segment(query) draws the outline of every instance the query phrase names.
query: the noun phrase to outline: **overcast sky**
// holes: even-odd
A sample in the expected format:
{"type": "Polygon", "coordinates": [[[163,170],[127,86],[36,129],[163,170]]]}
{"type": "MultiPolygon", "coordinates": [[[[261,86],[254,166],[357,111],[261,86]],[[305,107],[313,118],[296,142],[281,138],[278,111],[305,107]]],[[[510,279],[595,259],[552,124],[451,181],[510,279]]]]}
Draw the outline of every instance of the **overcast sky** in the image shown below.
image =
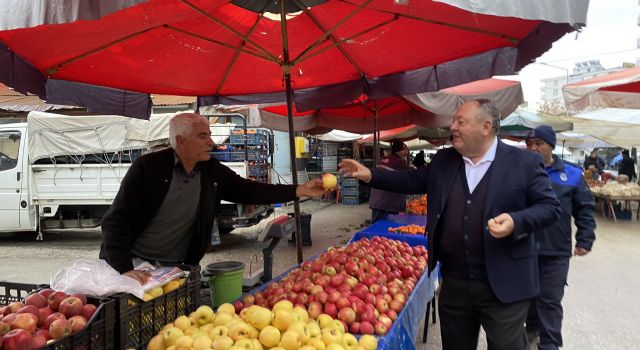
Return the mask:
{"type": "MultiPolygon", "coordinates": [[[[624,61],[635,63],[640,56],[640,50],[636,49],[640,31],[638,25],[638,18],[640,7],[637,0],[590,0],[587,23],[580,34],[571,33],[554,43],[552,48],[546,53],[540,57],[536,61],[567,68],[572,73],[575,62],[598,58],[605,68],[620,67],[624,61]]],[[[529,103],[529,108],[535,109],[540,97],[540,80],[546,78],[565,76],[566,70],[547,66],[536,63],[532,63],[523,69],[517,77],[511,77],[522,81],[525,98],[529,103]]]]}

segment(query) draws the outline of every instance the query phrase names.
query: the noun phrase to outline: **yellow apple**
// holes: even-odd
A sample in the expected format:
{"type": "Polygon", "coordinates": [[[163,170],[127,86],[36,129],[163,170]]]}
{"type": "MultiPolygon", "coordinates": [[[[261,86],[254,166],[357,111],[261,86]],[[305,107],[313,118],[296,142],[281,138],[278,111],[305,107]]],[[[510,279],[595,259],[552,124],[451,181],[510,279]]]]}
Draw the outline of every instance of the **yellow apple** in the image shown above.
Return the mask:
{"type": "Polygon", "coordinates": [[[201,326],[211,322],[214,316],[214,313],[210,306],[202,305],[197,308],[195,312],[196,320],[197,320],[197,324],[201,326]]]}
{"type": "Polygon", "coordinates": [[[355,350],[358,346],[358,341],[354,335],[349,333],[347,333],[343,335],[342,339],[342,343],[343,347],[347,350],[355,350]]]}
{"type": "Polygon", "coordinates": [[[261,330],[258,338],[261,344],[269,348],[275,347],[280,341],[281,335],[280,330],[273,326],[270,325],[265,327],[261,330]]]}
{"type": "Polygon", "coordinates": [[[254,349],[255,350],[264,350],[264,348],[263,346],[257,338],[252,338],[254,339],[250,339],[253,341],[254,349]]]}
{"type": "Polygon", "coordinates": [[[295,331],[291,330],[287,330],[282,334],[280,342],[280,346],[281,346],[287,350],[296,350],[298,349],[302,346],[302,342],[299,334],[295,331]]]}
{"type": "Polygon", "coordinates": [[[203,325],[199,327],[199,330],[205,333],[209,334],[210,332],[215,326],[213,323],[209,323],[204,325],[203,325]]]}
{"type": "Polygon", "coordinates": [[[307,324],[311,337],[319,336],[321,331],[320,327],[319,326],[314,320],[310,320],[307,324]]]}
{"type": "Polygon", "coordinates": [[[157,287],[148,291],[147,294],[148,294],[153,298],[157,297],[163,294],[163,290],[162,287],[157,287]]]}
{"type": "Polygon", "coordinates": [[[308,345],[303,345],[303,346],[298,349],[300,350],[317,350],[313,347],[308,345]]]}
{"type": "Polygon", "coordinates": [[[231,337],[236,342],[241,339],[245,339],[250,338],[250,332],[249,325],[243,322],[239,321],[234,321],[233,323],[229,324],[228,328],[229,332],[229,337],[231,337]]]}
{"type": "Polygon", "coordinates": [[[268,350],[287,350],[283,348],[284,347],[278,346],[276,347],[274,347],[268,350]]]}
{"type": "Polygon", "coordinates": [[[183,315],[180,316],[174,320],[173,325],[178,328],[184,331],[192,325],[191,322],[187,316],[183,315]]]}
{"type": "Polygon", "coordinates": [[[344,324],[341,321],[337,320],[333,320],[328,327],[329,328],[333,328],[337,330],[343,334],[346,332],[344,324]]]}
{"type": "Polygon", "coordinates": [[[171,345],[173,346],[166,347],[166,349],[164,350],[176,350],[176,349],[175,345],[171,345]]]}
{"type": "Polygon", "coordinates": [[[221,336],[217,338],[217,339],[213,341],[212,345],[212,349],[215,350],[226,350],[232,347],[234,343],[234,342],[230,337],[226,336],[221,336]]]}
{"type": "Polygon", "coordinates": [[[288,310],[282,308],[274,311],[274,317],[272,323],[272,325],[279,329],[281,331],[286,331],[290,325],[295,321],[294,316],[292,312],[288,310]]]}
{"type": "Polygon", "coordinates": [[[322,186],[325,190],[329,190],[334,189],[337,187],[337,179],[335,175],[327,173],[324,173],[322,177],[322,186]]]}
{"type": "Polygon", "coordinates": [[[300,321],[296,321],[289,326],[287,330],[292,330],[298,332],[298,333],[303,344],[307,344],[305,343],[311,338],[310,331],[306,323],[300,321]]]}
{"type": "Polygon", "coordinates": [[[306,309],[300,306],[297,306],[293,308],[293,312],[297,317],[298,320],[306,323],[309,319],[308,313],[306,309]]]}
{"type": "Polygon", "coordinates": [[[321,338],[323,342],[327,345],[334,343],[338,343],[339,344],[341,343],[343,334],[334,328],[326,328],[321,330],[321,338]]]}
{"type": "Polygon", "coordinates": [[[195,326],[190,326],[182,332],[186,335],[193,336],[198,330],[199,329],[195,326]]]}
{"type": "Polygon", "coordinates": [[[148,342],[147,347],[148,350],[165,350],[164,340],[162,334],[159,334],[155,336],[148,342]]]}
{"type": "Polygon", "coordinates": [[[196,338],[195,338],[192,345],[193,350],[206,350],[211,349],[213,342],[209,337],[205,336],[201,336],[196,338]]]}
{"type": "Polygon", "coordinates": [[[324,314],[320,314],[317,318],[318,325],[319,325],[321,329],[327,328],[333,321],[333,319],[330,315],[324,314]]]}
{"type": "Polygon", "coordinates": [[[161,288],[163,289],[163,293],[166,294],[180,287],[181,285],[180,281],[176,280],[173,280],[168,282],[161,288]]]}
{"type": "Polygon", "coordinates": [[[286,300],[281,300],[274,304],[273,308],[272,306],[272,311],[274,312],[277,310],[284,309],[291,312],[292,311],[294,306],[293,305],[290,301],[286,300]]]}
{"type": "Polygon", "coordinates": [[[217,310],[217,313],[227,313],[231,315],[235,315],[235,308],[232,304],[228,303],[224,303],[219,306],[217,310]]]}
{"type": "MultiPolygon", "coordinates": [[[[147,293],[144,293],[142,298],[145,302],[150,300],[154,298],[153,296],[147,293]]],[[[135,303],[131,304],[134,305],[135,305],[135,303]]]]}
{"type": "Polygon", "coordinates": [[[313,337],[305,344],[311,346],[317,350],[325,350],[326,345],[325,344],[322,340],[320,336],[315,336],[317,337],[313,337]]]}
{"type": "Polygon", "coordinates": [[[191,336],[183,335],[176,340],[175,344],[174,344],[177,349],[187,349],[191,348],[194,341],[192,337],[191,336]]]}
{"type": "Polygon", "coordinates": [[[215,326],[209,333],[209,335],[212,341],[214,341],[219,337],[224,336],[228,336],[228,328],[225,326],[215,326]]]}
{"type": "Polygon", "coordinates": [[[234,346],[238,347],[244,350],[255,350],[252,339],[240,339],[234,343],[234,346]]]}
{"type": "Polygon", "coordinates": [[[177,339],[183,336],[185,336],[184,335],[183,331],[178,328],[174,327],[172,327],[167,329],[162,333],[164,341],[165,347],[169,347],[170,346],[175,345],[177,339]]]}
{"type": "Polygon", "coordinates": [[[254,305],[246,309],[244,313],[244,319],[250,324],[259,330],[263,329],[265,327],[270,324],[273,318],[273,313],[269,309],[256,305],[254,305]]]}
{"type": "Polygon", "coordinates": [[[367,350],[376,350],[378,346],[378,342],[377,338],[371,335],[367,334],[360,336],[359,342],[359,346],[360,346],[367,350]]]}
{"type": "Polygon", "coordinates": [[[215,326],[222,326],[226,325],[232,321],[234,319],[232,315],[228,313],[224,312],[220,312],[218,313],[217,313],[213,322],[215,326]]]}
{"type": "Polygon", "coordinates": [[[324,349],[329,350],[345,350],[345,349],[341,344],[337,343],[334,343],[330,344],[324,349]]]}

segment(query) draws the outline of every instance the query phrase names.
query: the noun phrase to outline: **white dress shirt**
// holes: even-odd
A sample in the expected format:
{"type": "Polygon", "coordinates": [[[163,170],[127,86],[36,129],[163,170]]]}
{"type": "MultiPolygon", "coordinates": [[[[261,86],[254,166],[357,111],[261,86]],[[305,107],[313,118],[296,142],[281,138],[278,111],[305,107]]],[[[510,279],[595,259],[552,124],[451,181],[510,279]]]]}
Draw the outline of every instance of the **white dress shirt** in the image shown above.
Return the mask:
{"type": "Polygon", "coordinates": [[[470,158],[462,156],[464,161],[466,177],[469,190],[470,193],[474,193],[473,192],[486,173],[495,158],[498,142],[497,136],[495,137],[492,145],[487,151],[481,160],[474,164],[470,158]]]}

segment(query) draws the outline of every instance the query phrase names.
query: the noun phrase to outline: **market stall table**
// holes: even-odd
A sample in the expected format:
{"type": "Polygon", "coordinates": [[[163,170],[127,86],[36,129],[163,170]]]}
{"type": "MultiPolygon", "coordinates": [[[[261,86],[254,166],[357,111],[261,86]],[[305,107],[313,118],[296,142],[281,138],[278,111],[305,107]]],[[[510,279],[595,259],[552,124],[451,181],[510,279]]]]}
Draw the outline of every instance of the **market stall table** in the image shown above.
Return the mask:
{"type": "Polygon", "coordinates": [[[617,223],[617,220],[614,207],[612,202],[617,201],[638,202],[638,206],[636,210],[636,219],[640,221],[640,196],[617,196],[607,195],[595,192],[592,192],[593,197],[603,200],[601,208],[603,216],[607,217],[606,212],[608,212],[610,217],[617,223]]]}

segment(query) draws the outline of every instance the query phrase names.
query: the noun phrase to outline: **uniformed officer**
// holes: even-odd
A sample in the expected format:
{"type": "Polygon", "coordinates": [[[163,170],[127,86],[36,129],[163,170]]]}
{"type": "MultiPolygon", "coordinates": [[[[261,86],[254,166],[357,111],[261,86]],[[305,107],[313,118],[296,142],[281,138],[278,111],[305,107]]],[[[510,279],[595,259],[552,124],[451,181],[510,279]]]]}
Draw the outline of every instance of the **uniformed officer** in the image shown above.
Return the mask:
{"type": "Polygon", "coordinates": [[[557,349],[562,346],[561,328],[563,313],[561,302],[566,284],[569,265],[569,260],[572,255],[583,256],[589,253],[595,239],[594,200],[589,189],[583,179],[582,169],[572,164],[564,162],[552,153],[556,143],[556,134],[550,126],[543,125],[536,128],[529,133],[526,140],[527,148],[543,156],[545,167],[562,208],[562,213],[558,221],[535,234],[538,256],[540,287],[540,294],[531,304],[527,321],[527,333],[532,341],[539,334],[538,350],[557,349]],[[571,222],[572,215],[577,227],[575,248],[572,249],[571,222]]]}

